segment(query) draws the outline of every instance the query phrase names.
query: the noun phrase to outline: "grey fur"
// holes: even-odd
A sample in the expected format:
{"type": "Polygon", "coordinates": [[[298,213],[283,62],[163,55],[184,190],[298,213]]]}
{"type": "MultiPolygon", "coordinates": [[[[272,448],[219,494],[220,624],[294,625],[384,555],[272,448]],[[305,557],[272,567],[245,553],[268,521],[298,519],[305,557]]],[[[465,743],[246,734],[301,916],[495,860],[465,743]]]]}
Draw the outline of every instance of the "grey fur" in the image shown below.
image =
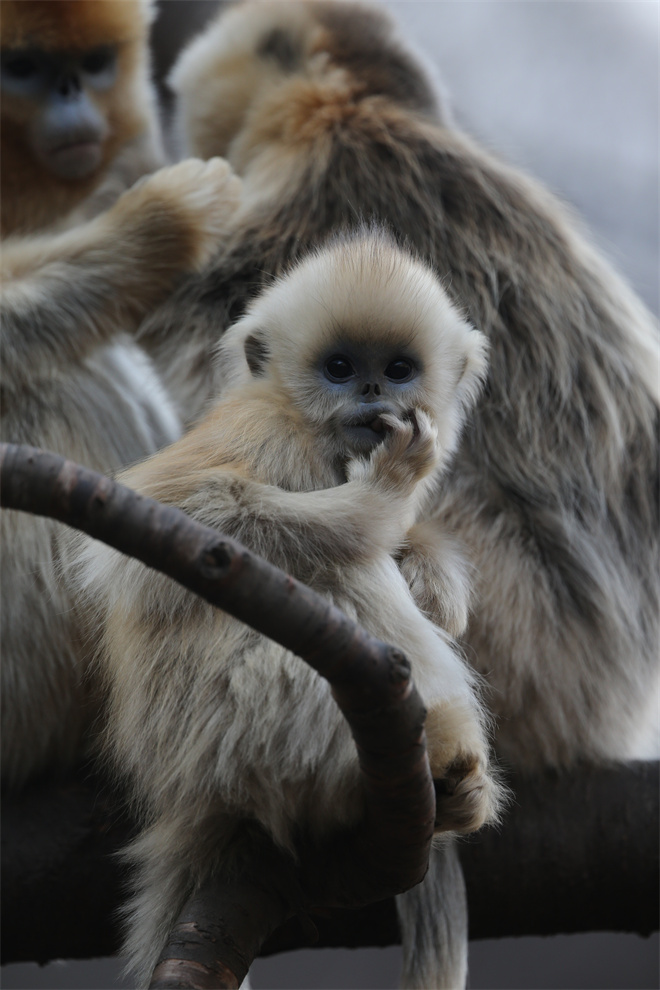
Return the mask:
{"type": "MultiPolygon", "coordinates": [[[[171,78],[179,94],[179,131],[194,152],[226,155],[244,181],[245,205],[235,232],[207,273],[187,285],[142,330],[155,358],[173,367],[166,340],[184,320],[196,341],[221,334],[265,283],[330,235],[374,220],[431,263],[454,301],[491,341],[491,364],[487,387],[463,440],[452,472],[400,563],[414,592],[420,573],[423,587],[433,586],[436,539],[454,536],[469,548],[475,583],[475,605],[464,641],[468,656],[490,684],[488,700],[498,719],[496,743],[501,759],[522,769],[569,765],[579,759],[607,760],[649,755],[659,679],[659,443],[660,370],[657,325],[641,303],[594,249],[570,212],[544,189],[452,128],[444,110],[434,118],[426,77],[410,55],[401,60],[398,34],[381,12],[357,4],[250,4],[229,12],[183,55],[171,78]],[[258,56],[260,39],[275,31],[288,31],[301,59],[275,68],[258,56]],[[246,57],[240,72],[227,68],[225,44],[246,57]],[[215,83],[208,93],[200,81],[204,71],[215,83]]],[[[416,987],[420,965],[438,985],[461,985],[461,947],[449,946],[432,964],[426,926],[414,922],[420,939],[407,964],[403,984],[416,987]]],[[[439,895],[425,884],[417,912],[436,911],[436,925],[456,932],[457,880],[439,895]]],[[[199,396],[222,380],[208,372],[186,415],[199,415],[199,396]]],[[[434,610],[422,592],[417,603],[434,610]]]]}
{"type": "MultiPolygon", "coordinates": [[[[0,315],[2,322],[0,384],[3,440],[45,447],[105,473],[145,457],[179,436],[181,425],[172,397],[168,395],[150,359],[132,336],[148,310],[167,295],[173,280],[206,261],[236,204],[238,184],[224,162],[189,161],[164,169],[125,193],[107,213],[62,233],[5,240],[2,253],[0,315]]],[[[3,548],[0,577],[3,642],[2,685],[2,784],[18,786],[37,772],[80,759],[86,732],[97,714],[98,690],[88,674],[92,650],[71,589],[60,577],[61,540],[67,529],[51,520],[4,510],[0,515],[3,548]]]]}

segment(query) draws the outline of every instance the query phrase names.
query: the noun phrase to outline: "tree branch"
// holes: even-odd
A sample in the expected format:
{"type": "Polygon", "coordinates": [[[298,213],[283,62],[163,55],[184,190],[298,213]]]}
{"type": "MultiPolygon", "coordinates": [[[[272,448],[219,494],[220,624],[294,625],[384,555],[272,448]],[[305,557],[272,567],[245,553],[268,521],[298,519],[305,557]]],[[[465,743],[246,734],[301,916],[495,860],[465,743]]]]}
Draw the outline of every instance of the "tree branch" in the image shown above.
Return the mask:
{"type": "MultiPolygon", "coordinates": [[[[607,768],[582,767],[569,774],[546,773],[531,779],[510,778],[516,798],[501,829],[487,829],[459,845],[467,885],[472,939],[608,930],[648,933],[658,929],[659,880],[658,845],[659,763],[640,763],[607,768]]],[[[104,792],[95,778],[79,774],[64,782],[35,784],[20,794],[6,796],[3,803],[2,864],[2,962],[35,961],[42,963],[55,958],[88,958],[116,953],[120,944],[117,917],[126,875],[116,853],[131,836],[130,823],[118,814],[119,800],[104,792]]],[[[316,906],[309,914],[318,929],[318,946],[360,946],[396,944],[399,938],[393,899],[353,910],[316,906]]],[[[311,937],[294,916],[264,942],[262,955],[309,946],[311,937]]]]}

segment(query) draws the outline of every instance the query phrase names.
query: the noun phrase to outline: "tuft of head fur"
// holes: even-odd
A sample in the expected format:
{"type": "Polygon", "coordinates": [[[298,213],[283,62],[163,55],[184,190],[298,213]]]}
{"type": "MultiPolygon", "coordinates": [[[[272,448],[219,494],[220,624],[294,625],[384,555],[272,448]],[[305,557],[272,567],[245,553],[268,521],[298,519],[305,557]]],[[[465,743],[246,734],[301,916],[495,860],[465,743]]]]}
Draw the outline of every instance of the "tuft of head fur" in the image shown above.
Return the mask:
{"type": "Polygon", "coordinates": [[[84,50],[105,43],[110,39],[120,44],[146,39],[148,28],[155,14],[154,0],[3,0],[0,9],[0,22],[3,49],[34,47],[49,50],[84,50]]]}
{"type": "Polygon", "coordinates": [[[216,154],[232,158],[231,145],[248,120],[279,86],[301,78],[310,83],[329,77],[353,86],[358,73],[360,96],[387,97],[410,111],[436,118],[441,111],[435,88],[418,62],[401,43],[397,27],[384,10],[357,3],[344,4],[319,1],[311,3],[292,0],[286,3],[267,1],[240,4],[225,11],[182,52],[167,81],[178,97],[178,111],[175,126],[183,145],[206,158],[216,154]]]}

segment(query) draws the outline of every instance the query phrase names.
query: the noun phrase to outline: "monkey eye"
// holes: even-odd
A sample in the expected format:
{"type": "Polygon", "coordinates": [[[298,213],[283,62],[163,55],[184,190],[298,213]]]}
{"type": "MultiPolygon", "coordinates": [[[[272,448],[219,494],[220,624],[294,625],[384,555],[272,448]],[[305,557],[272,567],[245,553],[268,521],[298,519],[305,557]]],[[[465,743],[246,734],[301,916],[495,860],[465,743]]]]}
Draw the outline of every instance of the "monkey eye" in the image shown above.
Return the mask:
{"type": "Polygon", "coordinates": [[[412,378],[415,370],[413,363],[409,360],[405,358],[398,358],[389,363],[385,370],[385,377],[394,382],[406,382],[412,378]]]}
{"type": "Polygon", "coordinates": [[[115,54],[112,48],[108,46],[101,46],[84,54],[80,64],[83,71],[93,75],[101,73],[107,70],[114,64],[115,54]]]}
{"type": "Polygon", "coordinates": [[[345,382],[354,376],[355,372],[353,367],[348,359],[341,355],[334,355],[325,362],[323,370],[326,378],[333,382],[345,382]]]}
{"type": "Polygon", "coordinates": [[[37,61],[30,54],[18,53],[14,55],[10,54],[2,56],[2,73],[10,78],[17,80],[28,80],[38,75],[40,71],[40,67],[37,61]]]}

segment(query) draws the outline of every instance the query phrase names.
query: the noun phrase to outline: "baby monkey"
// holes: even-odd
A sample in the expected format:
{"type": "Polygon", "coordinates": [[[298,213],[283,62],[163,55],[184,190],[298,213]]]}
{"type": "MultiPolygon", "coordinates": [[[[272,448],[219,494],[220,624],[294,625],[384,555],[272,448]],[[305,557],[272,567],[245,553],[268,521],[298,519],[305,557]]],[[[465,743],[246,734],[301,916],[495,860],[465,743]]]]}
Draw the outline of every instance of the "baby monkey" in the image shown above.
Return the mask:
{"type": "MultiPolygon", "coordinates": [[[[414,680],[428,708],[427,740],[433,776],[452,780],[437,811],[442,831],[473,831],[495,814],[499,790],[490,773],[485,721],[472,675],[448,636],[421,611],[397,562],[426,497],[432,495],[457,445],[466,414],[475,401],[486,366],[484,338],[461,317],[428,267],[400,251],[381,233],[369,232],[331,242],[266,289],[221,340],[218,354],[224,385],[219,402],[196,427],[173,445],[120,475],[122,482],[232,536],[319,591],[378,638],[402,648],[411,662],[414,680]]],[[[356,750],[326,682],[299,658],[136,561],[89,541],[83,553],[84,583],[104,619],[103,660],[109,687],[107,741],[118,772],[126,774],[146,828],[132,850],[139,871],[128,952],[134,969],[146,979],[185,900],[209,869],[219,870],[241,822],[256,819],[282,848],[292,849],[297,826],[321,835],[357,820],[362,811],[356,750]]],[[[463,572],[453,579],[458,557],[453,549],[433,572],[445,575],[444,610],[465,615],[463,572]]],[[[428,887],[435,904],[437,876],[428,887]]]]}

